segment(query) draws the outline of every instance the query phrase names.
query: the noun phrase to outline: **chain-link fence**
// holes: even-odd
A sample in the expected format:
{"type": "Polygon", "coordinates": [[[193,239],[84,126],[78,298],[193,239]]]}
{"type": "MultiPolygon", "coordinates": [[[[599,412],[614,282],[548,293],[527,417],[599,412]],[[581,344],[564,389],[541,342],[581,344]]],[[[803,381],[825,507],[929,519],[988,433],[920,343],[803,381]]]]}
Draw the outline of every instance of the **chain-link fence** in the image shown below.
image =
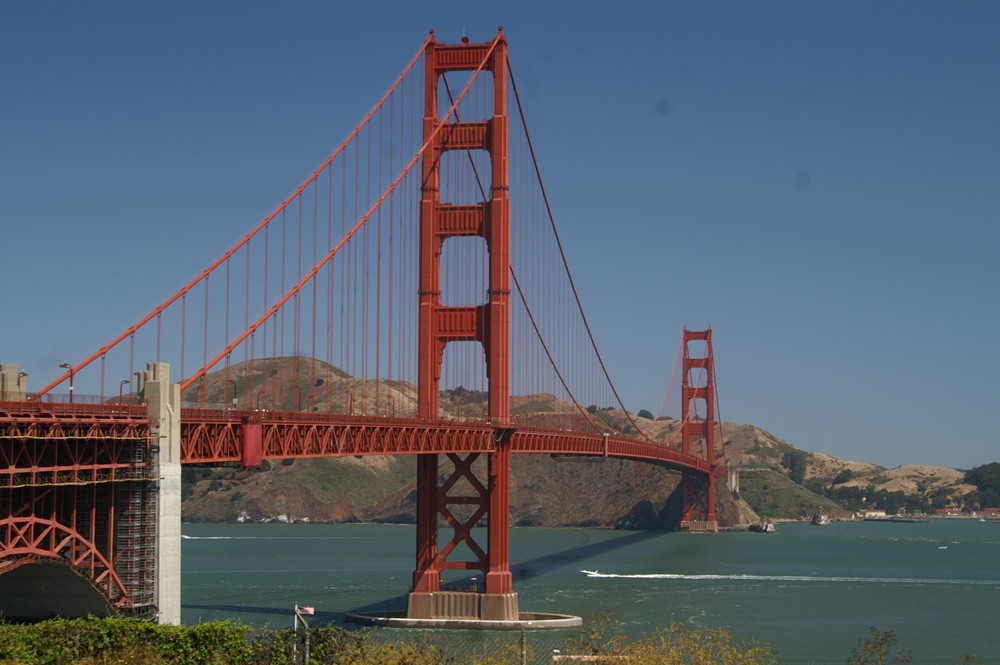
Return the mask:
{"type": "Polygon", "coordinates": [[[487,631],[481,630],[440,630],[396,629],[385,628],[371,630],[372,639],[382,642],[404,642],[409,644],[433,646],[444,658],[459,663],[491,657],[503,657],[504,661],[521,665],[551,665],[554,661],[553,656],[561,655],[568,644],[580,638],[580,629],[487,631]]]}

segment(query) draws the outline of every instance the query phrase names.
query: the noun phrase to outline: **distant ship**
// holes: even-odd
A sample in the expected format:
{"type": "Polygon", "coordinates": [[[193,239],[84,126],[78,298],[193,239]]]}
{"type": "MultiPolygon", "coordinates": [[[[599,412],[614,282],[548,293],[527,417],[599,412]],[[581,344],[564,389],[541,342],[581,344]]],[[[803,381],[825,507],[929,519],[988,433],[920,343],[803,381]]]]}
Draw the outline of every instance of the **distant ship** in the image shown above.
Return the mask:
{"type": "Polygon", "coordinates": [[[925,517],[913,517],[894,515],[895,516],[875,517],[865,517],[864,521],[886,522],[909,523],[924,523],[929,521],[929,518],[925,517]]]}

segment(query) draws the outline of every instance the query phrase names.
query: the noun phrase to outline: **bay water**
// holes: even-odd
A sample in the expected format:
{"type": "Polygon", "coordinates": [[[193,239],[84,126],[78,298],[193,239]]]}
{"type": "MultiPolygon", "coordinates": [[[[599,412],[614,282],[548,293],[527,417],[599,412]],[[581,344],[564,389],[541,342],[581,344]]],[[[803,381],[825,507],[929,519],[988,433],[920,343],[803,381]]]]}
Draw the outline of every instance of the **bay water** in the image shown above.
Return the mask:
{"type": "MultiPolygon", "coordinates": [[[[976,654],[983,663],[1000,663],[1000,524],[973,520],[932,520],[926,523],[838,522],[824,528],[801,523],[780,523],[776,534],[729,532],[716,534],[612,531],[593,529],[514,528],[511,533],[511,566],[522,610],[576,614],[589,621],[608,614],[616,623],[613,631],[635,637],[681,622],[690,627],[724,628],[738,639],[751,638],[774,645],[785,663],[845,663],[860,638],[868,638],[870,627],[893,632],[917,663],[957,663],[964,654],[976,654]]],[[[414,526],[407,525],[343,524],[184,524],[182,617],[185,624],[232,618],[255,626],[290,627],[295,604],[316,607],[312,624],[342,624],[347,611],[404,610],[414,562],[414,526]]],[[[546,654],[580,631],[532,631],[526,638],[536,655],[546,654]]],[[[449,631],[405,631],[379,629],[393,639],[445,640],[449,631]]],[[[468,586],[468,576],[450,582],[468,586]]],[[[485,644],[487,635],[467,638],[485,644]]]]}

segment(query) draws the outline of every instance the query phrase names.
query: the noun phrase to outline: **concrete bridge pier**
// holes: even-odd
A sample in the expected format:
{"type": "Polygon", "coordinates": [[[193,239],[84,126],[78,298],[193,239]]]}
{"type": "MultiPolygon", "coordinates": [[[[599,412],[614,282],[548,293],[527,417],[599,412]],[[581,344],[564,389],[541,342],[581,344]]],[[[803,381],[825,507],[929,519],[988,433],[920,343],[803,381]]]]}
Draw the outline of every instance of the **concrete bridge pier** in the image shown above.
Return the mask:
{"type": "Polygon", "coordinates": [[[152,476],[157,487],[157,514],[154,601],[158,609],[156,621],[162,624],[181,624],[181,421],[179,384],[170,383],[169,363],[147,363],[147,369],[138,373],[137,391],[146,402],[151,423],[152,451],[152,476]]]}
{"type": "Polygon", "coordinates": [[[18,366],[14,364],[4,363],[0,363],[0,399],[14,401],[23,400],[25,395],[24,380],[24,375],[18,371],[18,366]]]}

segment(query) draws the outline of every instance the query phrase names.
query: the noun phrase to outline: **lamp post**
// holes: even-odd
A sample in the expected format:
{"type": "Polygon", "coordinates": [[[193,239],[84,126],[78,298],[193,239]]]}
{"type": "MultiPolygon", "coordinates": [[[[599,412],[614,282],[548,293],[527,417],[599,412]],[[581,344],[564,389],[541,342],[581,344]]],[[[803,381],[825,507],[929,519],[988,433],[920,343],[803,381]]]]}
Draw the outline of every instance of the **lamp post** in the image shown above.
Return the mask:
{"type": "MultiPolygon", "coordinates": [[[[26,377],[30,374],[24,371],[19,371],[17,375],[17,399],[25,399],[26,392],[23,383],[22,378],[26,377]]],[[[4,399],[12,399],[8,396],[5,396],[4,399]]]]}
{"type": "Polygon", "coordinates": [[[123,379],[120,383],[119,392],[119,405],[121,405],[123,401],[123,387],[127,384],[131,384],[131,381],[127,379],[123,379]]]}
{"type": "Polygon", "coordinates": [[[74,398],[74,376],[75,372],[73,366],[68,363],[64,363],[60,365],[61,368],[65,368],[69,370],[69,402],[73,404],[74,398]]]}

